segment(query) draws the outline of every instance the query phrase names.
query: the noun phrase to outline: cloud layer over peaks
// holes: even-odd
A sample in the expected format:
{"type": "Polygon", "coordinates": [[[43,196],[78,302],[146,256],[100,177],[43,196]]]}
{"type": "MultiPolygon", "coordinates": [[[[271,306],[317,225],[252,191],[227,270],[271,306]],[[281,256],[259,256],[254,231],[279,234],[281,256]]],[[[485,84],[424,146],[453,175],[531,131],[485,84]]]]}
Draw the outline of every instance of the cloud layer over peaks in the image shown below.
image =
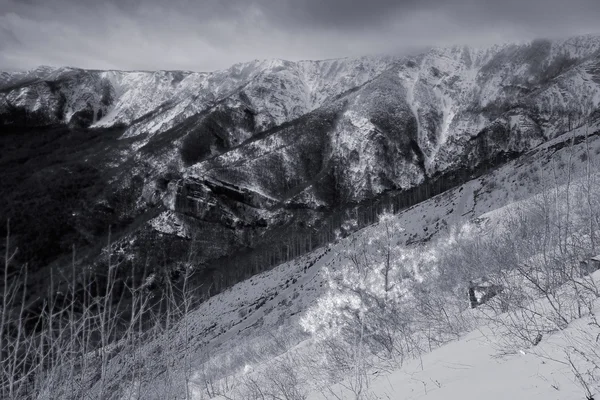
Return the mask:
{"type": "Polygon", "coordinates": [[[382,53],[393,54],[404,53],[427,47],[460,44],[483,45],[545,37],[564,37],[587,33],[600,33],[600,0],[495,0],[373,0],[360,2],[344,0],[174,0],[170,1],[148,0],[0,0],[0,69],[28,69],[39,65],[68,66],[103,69],[179,69],[205,71],[225,68],[234,63],[255,59],[280,58],[292,60],[330,58],[382,53]]]}

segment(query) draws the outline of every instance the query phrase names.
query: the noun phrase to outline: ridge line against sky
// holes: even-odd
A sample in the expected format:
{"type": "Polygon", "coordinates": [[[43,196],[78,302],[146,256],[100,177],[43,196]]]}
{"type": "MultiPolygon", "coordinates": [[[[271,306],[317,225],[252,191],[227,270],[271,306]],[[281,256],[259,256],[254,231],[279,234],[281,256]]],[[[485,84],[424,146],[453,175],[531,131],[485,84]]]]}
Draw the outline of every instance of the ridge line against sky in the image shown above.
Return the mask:
{"type": "Polygon", "coordinates": [[[237,63],[258,59],[315,60],[382,54],[404,55],[431,47],[443,47],[459,44],[481,46],[545,37],[554,38],[600,33],[600,0],[505,0],[501,2],[488,0],[375,0],[360,2],[344,0],[173,0],[169,2],[156,0],[0,0],[0,70],[21,70],[34,68],[39,65],[68,66],[89,69],[143,70],[182,70],[208,72],[225,69],[237,63]]]}

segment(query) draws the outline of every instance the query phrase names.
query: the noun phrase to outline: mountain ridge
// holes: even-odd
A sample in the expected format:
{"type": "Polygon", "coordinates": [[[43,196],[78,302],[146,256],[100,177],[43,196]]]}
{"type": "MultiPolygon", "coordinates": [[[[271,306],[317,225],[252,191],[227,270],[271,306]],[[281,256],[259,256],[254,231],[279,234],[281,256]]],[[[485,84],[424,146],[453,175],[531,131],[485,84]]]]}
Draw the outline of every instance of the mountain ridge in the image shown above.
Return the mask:
{"type": "MultiPolygon", "coordinates": [[[[360,57],[315,61],[256,60],[208,73],[175,71],[135,72],[41,68],[8,81],[7,74],[0,74],[0,125],[14,130],[17,142],[19,133],[44,132],[45,126],[57,126],[75,137],[80,130],[100,139],[97,147],[107,151],[106,159],[84,156],[76,161],[87,168],[92,158],[99,175],[106,180],[105,192],[87,203],[105,206],[113,216],[97,224],[126,223],[159,206],[163,212],[142,228],[157,236],[157,241],[186,241],[191,231],[205,229],[215,237],[206,239],[202,263],[245,249],[252,250],[256,240],[278,232],[281,239],[312,226],[336,210],[377,198],[390,191],[409,194],[411,189],[427,188],[436,179],[478,169],[523,153],[544,142],[600,117],[600,37],[590,35],[555,41],[539,40],[521,44],[506,44],[477,49],[463,46],[432,49],[417,56],[360,57]],[[127,204],[116,200],[113,193],[127,193],[127,204]]],[[[82,215],[82,205],[64,214],[82,215]]]]}

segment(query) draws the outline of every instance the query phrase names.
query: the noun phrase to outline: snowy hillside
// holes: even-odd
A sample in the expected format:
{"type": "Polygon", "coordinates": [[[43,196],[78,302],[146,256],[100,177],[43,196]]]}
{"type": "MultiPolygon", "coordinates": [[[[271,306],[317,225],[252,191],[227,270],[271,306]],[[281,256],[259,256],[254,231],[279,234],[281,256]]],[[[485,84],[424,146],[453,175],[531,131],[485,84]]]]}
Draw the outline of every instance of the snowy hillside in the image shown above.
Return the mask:
{"type": "Polygon", "coordinates": [[[135,399],[197,399],[462,398],[470,381],[468,396],[571,399],[598,396],[600,362],[585,360],[581,337],[595,333],[593,313],[598,307],[597,275],[590,277],[600,246],[600,36],[580,36],[571,39],[499,45],[487,48],[445,47],[408,57],[380,56],[315,61],[255,60],[212,72],[170,71],[108,71],[42,67],[28,72],[0,72],[0,157],[8,200],[1,214],[15,217],[5,251],[18,247],[10,275],[30,281],[10,288],[6,299],[22,299],[23,306],[4,307],[11,344],[9,369],[36,371],[16,378],[24,391],[33,385],[40,398],[77,397],[135,399]],[[21,344],[21,321],[51,321],[30,336],[21,344]],[[573,359],[561,357],[571,347],[573,359]],[[43,255],[30,261],[32,251],[43,255]]]}
{"type": "MultiPolygon", "coordinates": [[[[347,267],[347,256],[360,243],[371,243],[372,238],[380,237],[386,225],[380,223],[366,228],[327,247],[253,277],[211,298],[177,325],[167,336],[178,360],[186,351],[185,362],[174,364],[173,372],[179,385],[175,392],[184,388],[183,374],[188,373],[190,391],[196,399],[212,398],[209,394],[223,393],[224,398],[237,398],[232,382],[237,382],[238,388],[253,379],[260,383],[261,371],[279,360],[285,360],[288,354],[311,354],[315,339],[321,335],[320,330],[309,322],[316,305],[327,304],[332,289],[328,277],[347,267]],[[207,381],[213,389],[206,389],[207,381]]],[[[490,227],[504,223],[514,209],[536,198],[536,193],[551,191],[558,185],[564,190],[566,183],[574,187],[585,180],[589,165],[583,154],[600,154],[600,138],[597,133],[584,140],[589,129],[581,128],[535,148],[521,158],[464,185],[410,208],[393,217],[393,246],[405,268],[427,274],[427,260],[434,260],[444,249],[444,243],[451,241],[453,233],[472,222],[490,227]],[[579,138],[573,146],[568,145],[574,139],[579,138]]],[[[518,354],[497,358],[501,343],[487,325],[485,314],[467,314],[467,320],[480,318],[481,327],[473,332],[461,334],[460,339],[404,364],[399,370],[375,371],[364,398],[395,396],[402,398],[418,398],[436,396],[443,398],[478,393],[504,398],[504,394],[527,395],[538,399],[542,395],[564,400],[582,392],[567,366],[548,361],[545,357],[555,358],[563,348],[559,346],[564,337],[578,332],[584,322],[576,322],[566,330],[553,336],[534,349],[514,347],[518,354]]],[[[354,398],[343,383],[326,390],[322,388],[307,398],[331,398],[335,392],[341,398],[354,398]]],[[[149,396],[162,390],[163,382],[155,381],[126,393],[149,396]]],[[[329,316],[317,314],[317,318],[327,323],[329,316]]],[[[378,248],[369,245],[370,251],[376,253],[378,248]]],[[[594,166],[594,182],[599,178],[594,166]]],[[[314,382],[306,384],[314,389],[314,382]]]]}
{"type": "MultiPolygon", "coordinates": [[[[363,398],[462,398],[467,395],[485,395],[491,398],[505,398],[507,392],[518,398],[583,398],[584,391],[566,363],[564,351],[568,343],[584,338],[594,330],[586,328],[586,320],[574,322],[568,329],[553,336],[534,349],[512,347],[517,354],[497,358],[503,351],[504,337],[487,324],[485,316],[476,313],[468,318],[480,319],[481,327],[438,349],[406,363],[401,369],[388,373],[375,371],[363,398]]],[[[297,325],[308,310],[320,301],[327,301],[328,285],[325,270],[334,271],[344,268],[344,257],[356,243],[380,236],[385,226],[375,224],[333,245],[324,252],[319,252],[255,277],[216,297],[206,311],[222,307],[217,318],[226,317],[224,338],[246,338],[247,342],[232,349],[216,335],[216,339],[208,342],[214,359],[231,360],[230,354],[245,354],[258,343],[283,341],[289,347],[266,352],[262,362],[269,364],[268,358],[286,351],[303,353],[312,343],[305,330],[306,324],[297,325]],[[252,310],[257,302],[255,293],[266,294],[265,312],[252,310]],[[238,324],[233,310],[244,310],[244,318],[238,324]],[[221,352],[214,350],[223,344],[221,352]]],[[[416,206],[395,216],[393,244],[401,248],[408,268],[418,268],[417,263],[444,250],[434,238],[446,235],[469,221],[486,221],[491,226],[502,223],[518,204],[533,198],[535,193],[558,184],[563,186],[570,173],[572,179],[585,180],[586,165],[580,161],[580,154],[586,151],[583,145],[570,149],[553,150],[549,144],[538,148],[520,160],[509,164],[490,174],[416,206]],[[570,158],[573,168],[570,172],[565,168],[570,158]],[[405,243],[414,243],[406,249],[405,243]]],[[[355,398],[347,383],[313,394],[307,398],[355,398]]],[[[260,371],[262,367],[240,357],[233,360],[233,370],[251,376],[253,370],[260,371]],[[243,370],[236,363],[249,363],[243,370]]],[[[191,317],[209,325],[212,317],[200,308],[203,318],[191,317]]],[[[594,154],[600,151],[600,140],[596,136],[590,144],[594,154]]],[[[206,395],[200,384],[196,391],[199,399],[206,395]]],[[[318,314],[317,318],[327,322],[331,316],[318,314]]],[[[197,373],[199,383],[207,377],[197,373]]],[[[569,140],[569,135],[564,135],[561,140],[569,140]]],[[[585,134],[583,129],[575,134],[585,134]]],[[[319,336],[318,330],[311,333],[319,336]]]]}

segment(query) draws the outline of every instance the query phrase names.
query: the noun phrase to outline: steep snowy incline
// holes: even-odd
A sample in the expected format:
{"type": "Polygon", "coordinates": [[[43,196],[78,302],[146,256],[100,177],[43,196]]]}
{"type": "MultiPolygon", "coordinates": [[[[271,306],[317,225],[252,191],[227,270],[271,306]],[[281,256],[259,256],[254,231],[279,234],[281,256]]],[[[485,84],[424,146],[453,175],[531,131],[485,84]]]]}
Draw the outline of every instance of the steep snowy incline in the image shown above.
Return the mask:
{"type": "Polygon", "coordinates": [[[429,173],[453,168],[465,161],[456,155],[469,153],[475,140],[505,146],[503,151],[521,151],[578,125],[598,107],[600,92],[596,81],[600,42],[597,37],[587,36],[554,42],[541,40],[525,44],[496,46],[486,49],[459,47],[432,50],[414,61],[408,62],[398,73],[406,81],[407,99],[418,119],[419,145],[425,156],[425,166],[429,173]],[[508,141],[501,136],[510,136],[508,141]]]}
{"type": "MultiPolygon", "coordinates": [[[[194,338],[191,347],[199,349],[198,362],[192,382],[202,391],[201,373],[204,369],[205,354],[209,354],[222,365],[229,365],[229,374],[241,372],[239,362],[256,363],[253,359],[244,360],[245,348],[255,342],[269,342],[282,331],[292,347],[305,345],[306,335],[297,323],[308,308],[327,292],[327,279],[323,270],[340,268],[342,257],[353,237],[359,241],[375,237],[382,227],[375,224],[329,246],[260,274],[236,285],[211,299],[192,312],[186,325],[194,338]]],[[[583,155],[587,150],[584,142],[578,142],[572,149],[565,145],[573,138],[584,139],[587,129],[581,128],[540,146],[518,160],[513,161],[491,173],[401,212],[395,216],[395,226],[403,228],[395,233],[393,242],[403,246],[425,242],[444,232],[475,218],[500,221],[513,203],[530,198],[550,184],[564,184],[570,173],[573,184],[586,175],[586,163],[583,155]],[[575,167],[570,171],[565,167],[571,160],[575,167]],[[553,174],[552,183],[543,177],[553,174]]],[[[495,350],[493,342],[482,340],[482,333],[478,331],[457,342],[428,355],[423,361],[427,369],[418,372],[419,362],[410,363],[390,379],[393,390],[403,391],[404,383],[415,398],[439,390],[436,379],[447,388],[437,394],[464,393],[461,384],[474,373],[477,366],[481,366],[481,379],[487,383],[492,373],[501,372],[511,376],[513,367],[523,371],[526,365],[533,365],[533,358],[525,358],[525,365],[521,364],[522,356],[516,356],[506,364],[499,364],[492,356],[495,350]],[[462,368],[448,364],[449,357],[455,356],[471,367],[462,368]],[[463,350],[472,350],[476,353],[455,355],[463,350]],[[404,379],[411,380],[410,386],[404,379]]],[[[377,393],[394,394],[384,377],[373,384],[377,393]]],[[[589,137],[590,153],[600,154],[600,137],[597,133],[589,137]]],[[[566,396],[578,388],[558,378],[566,396]]],[[[550,366],[542,366],[550,376],[563,371],[550,366]]],[[[546,393],[553,388],[546,382],[539,393],[546,393]]],[[[518,381],[532,388],[531,380],[518,381]]],[[[522,390],[520,383],[512,389],[522,390]]],[[[183,337],[176,337],[175,342],[183,341],[183,337]]],[[[256,371],[260,371],[260,365],[254,365],[256,371]]],[[[482,385],[473,390],[485,390],[482,385]]]]}

